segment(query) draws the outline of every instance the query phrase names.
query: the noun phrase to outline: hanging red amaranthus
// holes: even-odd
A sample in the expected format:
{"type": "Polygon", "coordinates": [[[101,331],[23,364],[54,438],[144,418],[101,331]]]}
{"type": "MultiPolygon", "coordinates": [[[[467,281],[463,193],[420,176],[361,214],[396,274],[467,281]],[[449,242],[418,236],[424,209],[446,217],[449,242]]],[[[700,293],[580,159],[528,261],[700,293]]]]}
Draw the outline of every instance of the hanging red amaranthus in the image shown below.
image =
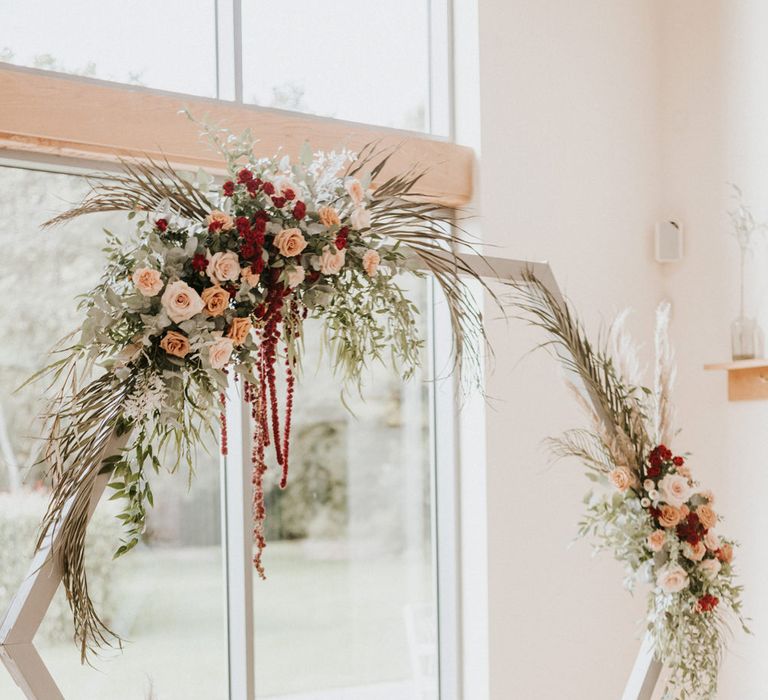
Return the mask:
{"type": "MultiPolygon", "coordinates": [[[[253,497],[252,510],[253,514],[254,566],[261,577],[265,578],[262,556],[266,543],[264,524],[266,516],[264,478],[267,468],[265,457],[267,445],[274,444],[277,465],[281,468],[280,488],[285,488],[287,484],[289,451],[295,379],[293,363],[286,343],[285,349],[285,375],[286,387],[284,420],[281,427],[276,370],[279,357],[278,348],[282,335],[282,327],[285,321],[283,313],[285,293],[283,287],[276,287],[270,294],[262,310],[263,317],[261,329],[256,331],[259,342],[259,347],[255,371],[258,383],[244,382],[243,399],[250,406],[253,427],[251,452],[253,497]]],[[[226,450],[226,428],[225,415],[222,410],[222,450],[226,450]]],[[[289,314],[299,314],[298,305],[293,302],[289,314]]]]}

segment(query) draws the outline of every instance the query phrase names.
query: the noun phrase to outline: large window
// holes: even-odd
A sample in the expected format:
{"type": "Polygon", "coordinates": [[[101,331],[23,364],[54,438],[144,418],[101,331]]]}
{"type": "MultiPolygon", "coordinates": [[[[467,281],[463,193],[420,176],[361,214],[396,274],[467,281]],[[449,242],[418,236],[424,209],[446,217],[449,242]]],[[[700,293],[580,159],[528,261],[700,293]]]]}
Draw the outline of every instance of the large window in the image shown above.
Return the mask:
{"type": "Polygon", "coordinates": [[[261,0],[163,0],[132,0],[123,3],[116,0],[28,0],[20,3],[0,3],[0,62],[193,95],[212,97],[407,130],[447,134],[443,127],[436,127],[432,113],[436,85],[446,79],[435,75],[446,70],[448,65],[436,65],[435,56],[447,57],[447,22],[441,25],[446,0],[332,0],[296,0],[289,5],[261,0]]]}
{"type": "MultiPolygon", "coordinates": [[[[242,538],[250,505],[248,456],[230,448],[230,457],[220,465],[215,444],[200,450],[195,479],[188,493],[184,476],[157,475],[147,535],[137,550],[113,566],[110,555],[118,533],[106,498],[97,511],[89,542],[93,594],[116,631],[129,641],[124,651],[98,660],[96,670],[79,666],[65,600],[57,598],[35,642],[66,698],[252,700],[249,689],[261,700],[436,700],[456,696],[455,581],[451,503],[453,496],[451,395],[434,391],[434,354],[445,350],[440,343],[427,343],[422,373],[407,383],[385,367],[374,367],[364,383],[364,399],[352,391],[343,396],[313,333],[307,332],[305,373],[297,387],[290,482],[286,491],[269,481],[265,583],[255,579],[242,538]]],[[[0,61],[153,88],[274,107],[416,131],[448,134],[447,0],[326,2],[301,0],[287,8],[260,0],[219,0],[147,2],[31,0],[16,7],[0,6],[0,61]]],[[[40,389],[12,390],[44,362],[49,345],[78,323],[75,297],[95,284],[102,266],[102,227],[127,232],[126,222],[118,216],[76,221],[63,228],[41,232],[38,224],[83,195],[84,178],[53,161],[38,171],[0,160],[0,242],[11,273],[0,275],[0,325],[5,351],[0,360],[0,613],[23,577],[46,495],[41,475],[33,471],[21,482],[35,456],[40,389]],[[12,302],[23,291],[26,314],[17,313],[12,302]]],[[[434,339],[433,286],[430,280],[404,281],[422,313],[424,337],[434,339]]],[[[23,697],[0,667],[0,698],[23,697]]],[[[247,412],[237,415],[229,430],[248,435],[247,412]]]]}
{"type": "MultiPolygon", "coordinates": [[[[88,556],[91,590],[109,625],[129,642],[123,654],[108,653],[96,663],[97,670],[79,665],[79,651],[73,643],[69,609],[60,590],[35,640],[39,650],[66,698],[146,698],[177,700],[198,696],[212,699],[227,698],[227,660],[224,571],[222,561],[219,461],[215,444],[199,451],[194,488],[187,493],[185,476],[160,473],[152,485],[158,507],[151,511],[144,541],[131,556],[111,563],[120,533],[113,504],[104,498],[89,529],[88,556]]],[[[77,296],[97,283],[103,263],[103,225],[118,232],[125,224],[121,217],[95,217],[43,232],[38,227],[45,219],[85,194],[83,177],[0,166],[0,241],[6,266],[0,281],[0,293],[7,303],[0,305],[0,336],[4,347],[0,357],[0,606],[3,612],[28,570],[36,531],[46,505],[47,494],[40,471],[30,467],[36,460],[40,427],[35,418],[43,407],[40,384],[14,391],[32,372],[44,365],[50,345],[78,325],[77,296]],[[24,299],[23,311],[9,302],[24,299]]],[[[0,678],[0,697],[10,700],[23,697],[3,668],[0,678]]]]}

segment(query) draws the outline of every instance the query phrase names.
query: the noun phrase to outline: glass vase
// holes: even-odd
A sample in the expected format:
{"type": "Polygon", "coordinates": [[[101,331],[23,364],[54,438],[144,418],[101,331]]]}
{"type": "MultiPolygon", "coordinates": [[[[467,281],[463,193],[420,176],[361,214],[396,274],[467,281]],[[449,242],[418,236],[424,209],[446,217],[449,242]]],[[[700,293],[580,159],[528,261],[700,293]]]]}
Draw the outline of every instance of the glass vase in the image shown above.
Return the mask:
{"type": "Polygon", "coordinates": [[[731,327],[732,361],[753,359],[756,357],[757,339],[757,328],[755,320],[744,316],[740,316],[732,322],[731,327]]]}

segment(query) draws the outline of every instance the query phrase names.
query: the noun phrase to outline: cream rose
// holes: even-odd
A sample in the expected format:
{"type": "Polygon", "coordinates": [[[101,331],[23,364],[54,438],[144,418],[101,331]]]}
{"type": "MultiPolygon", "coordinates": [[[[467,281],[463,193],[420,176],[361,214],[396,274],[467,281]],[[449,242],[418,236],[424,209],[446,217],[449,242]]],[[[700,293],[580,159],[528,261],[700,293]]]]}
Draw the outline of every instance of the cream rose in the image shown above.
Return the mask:
{"type": "Polygon", "coordinates": [[[709,530],[704,536],[703,540],[706,546],[709,550],[714,552],[720,548],[720,539],[718,535],[713,530],[709,530]]]}
{"type": "Polygon", "coordinates": [[[682,550],[685,557],[692,561],[701,561],[704,557],[706,553],[706,545],[700,541],[696,544],[692,545],[686,541],[683,546],[682,550]]]}
{"type": "Polygon", "coordinates": [[[379,253],[374,250],[369,250],[363,255],[362,262],[363,268],[368,276],[372,277],[376,276],[378,267],[381,261],[379,253]]]}
{"type": "Polygon", "coordinates": [[[688,575],[682,567],[676,564],[668,564],[659,570],[656,580],[656,584],[666,593],[677,593],[688,587],[689,583],[688,575]]]}
{"type": "Polygon", "coordinates": [[[290,288],[295,288],[304,281],[306,275],[305,271],[303,267],[297,267],[287,271],[286,274],[286,280],[290,288]]]}
{"type": "Polygon", "coordinates": [[[618,466],[609,473],[609,479],[618,490],[622,492],[627,491],[634,481],[633,475],[629,468],[625,466],[618,466]]]}
{"type": "Polygon", "coordinates": [[[214,253],[209,259],[206,271],[210,279],[219,283],[227,281],[236,281],[241,274],[241,270],[237,254],[231,251],[214,253]]]}
{"type": "Polygon", "coordinates": [[[670,528],[674,527],[682,520],[683,516],[681,511],[673,506],[665,504],[660,507],[659,523],[665,528],[670,528]]]}
{"type": "Polygon", "coordinates": [[[132,275],[132,281],[139,292],[144,296],[150,297],[158,294],[161,290],[163,286],[163,282],[159,271],[149,268],[137,268],[132,275]]]}
{"type": "Polygon", "coordinates": [[[345,262],[346,249],[338,250],[334,248],[333,251],[329,246],[325,246],[320,257],[320,272],[325,275],[331,275],[339,273],[345,262]]]}
{"type": "Polygon", "coordinates": [[[272,180],[277,192],[284,195],[290,189],[297,197],[300,193],[299,187],[291,180],[285,176],[278,176],[272,180]]]}
{"type": "Polygon", "coordinates": [[[674,474],[667,474],[664,478],[660,480],[658,486],[663,500],[669,504],[679,508],[689,499],[692,494],[692,490],[688,479],[680,475],[674,474]]]}
{"type": "Polygon", "coordinates": [[[718,521],[718,517],[713,509],[708,505],[701,505],[695,511],[702,525],[708,530],[715,527],[718,521]]]}
{"type": "Polygon", "coordinates": [[[251,287],[257,286],[260,278],[260,274],[253,271],[252,266],[248,266],[241,269],[241,279],[247,284],[251,287]]]}
{"type": "Polygon", "coordinates": [[[666,535],[665,531],[659,529],[648,535],[646,543],[648,548],[649,549],[654,552],[658,552],[662,550],[666,541],[666,535]]]}
{"type": "Polygon", "coordinates": [[[252,323],[249,318],[237,317],[232,320],[230,327],[227,332],[226,337],[232,340],[233,344],[236,346],[242,345],[245,341],[252,328],[252,323]]]}
{"type": "Polygon", "coordinates": [[[187,285],[184,281],[179,280],[169,284],[166,289],[161,298],[161,304],[171,320],[177,323],[182,322],[191,318],[204,310],[204,303],[196,291],[187,285]]]}
{"type": "Polygon", "coordinates": [[[213,342],[209,347],[209,361],[213,369],[222,369],[227,365],[233,351],[234,345],[231,338],[223,337],[213,342]]]}
{"type": "Polygon", "coordinates": [[[293,257],[298,255],[306,248],[307,243],[301,231],[298,228],[282,229],[276,236],[274,240],[274,244],[278,249],[281,255],[288,257],[293,257]]]}
{"type": "Polygon", "coordinates": [[[720,572],[722,565],[717,559],[708,559],[703,561],[699,564],[699,568],[702,572],[705,578],[710,581],[714,580],[720,572]]]}
{"type": "Polygon", "coordinates": [[[350,219],[353,227],[357,230],[363,230],[369,228],[371,224],[371,216],[368,210],[361,206],[356,208],[352,213],[350,219]]]}
{"type": "Polygon", "coordinates": [[[212,210],[205,220],[206,225],[212,230],[217,231],[221,230],[226,231],[230,230],[234,228],[234,220],[230,215],[218,210],[212,210]]]}
{"type": "Polygon", "coordinates": [[[181,358],[183,358],[189,353],[190,347],[188,337],[175,331],[167,331],[159,345],[167,354],[181,358]]]}
{"type": "Polygon", "coordinates": [[[714,493],[710,490],[703,490],[699,492],[699,495],[707,501],[710,506],[714,504],[715,500],[714,493]]]}
{"type": "Polygon", "coordinates": [[[337,211],[332,206],[323,206],[318,210],[318,214],[320,221],[324,226],[329,227],[340,225],[340,219],[337,211]]]}
{"type": "Polygon", "coordinates": [[[345,188],[354,204],[358,205],[362,203],[365,197],[365,192],[363,187],[359,180],[351,178],[345,182],[345,188]]]}
{"type": "Polygon", "coordinates": [[[201,297],[205,305],[208,315],[214,317],[222,315],[229,305],[230,297],[229,292],[218,285],[207,288],[203,290],[201,297]]]}

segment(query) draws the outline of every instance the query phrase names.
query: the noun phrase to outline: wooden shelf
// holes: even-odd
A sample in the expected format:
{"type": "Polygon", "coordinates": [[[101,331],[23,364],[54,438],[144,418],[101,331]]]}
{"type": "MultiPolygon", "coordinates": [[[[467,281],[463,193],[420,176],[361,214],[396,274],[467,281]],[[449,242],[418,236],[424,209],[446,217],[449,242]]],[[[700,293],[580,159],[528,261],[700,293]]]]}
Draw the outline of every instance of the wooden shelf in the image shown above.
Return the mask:
{"type": "Polygon", "coordinates": [[[704,365],[704,369],[708,371],[726,371],[728,375],[728,400],[733,401],[758,400],[768,400],[768,358],[754,359],[704,365]]]}

